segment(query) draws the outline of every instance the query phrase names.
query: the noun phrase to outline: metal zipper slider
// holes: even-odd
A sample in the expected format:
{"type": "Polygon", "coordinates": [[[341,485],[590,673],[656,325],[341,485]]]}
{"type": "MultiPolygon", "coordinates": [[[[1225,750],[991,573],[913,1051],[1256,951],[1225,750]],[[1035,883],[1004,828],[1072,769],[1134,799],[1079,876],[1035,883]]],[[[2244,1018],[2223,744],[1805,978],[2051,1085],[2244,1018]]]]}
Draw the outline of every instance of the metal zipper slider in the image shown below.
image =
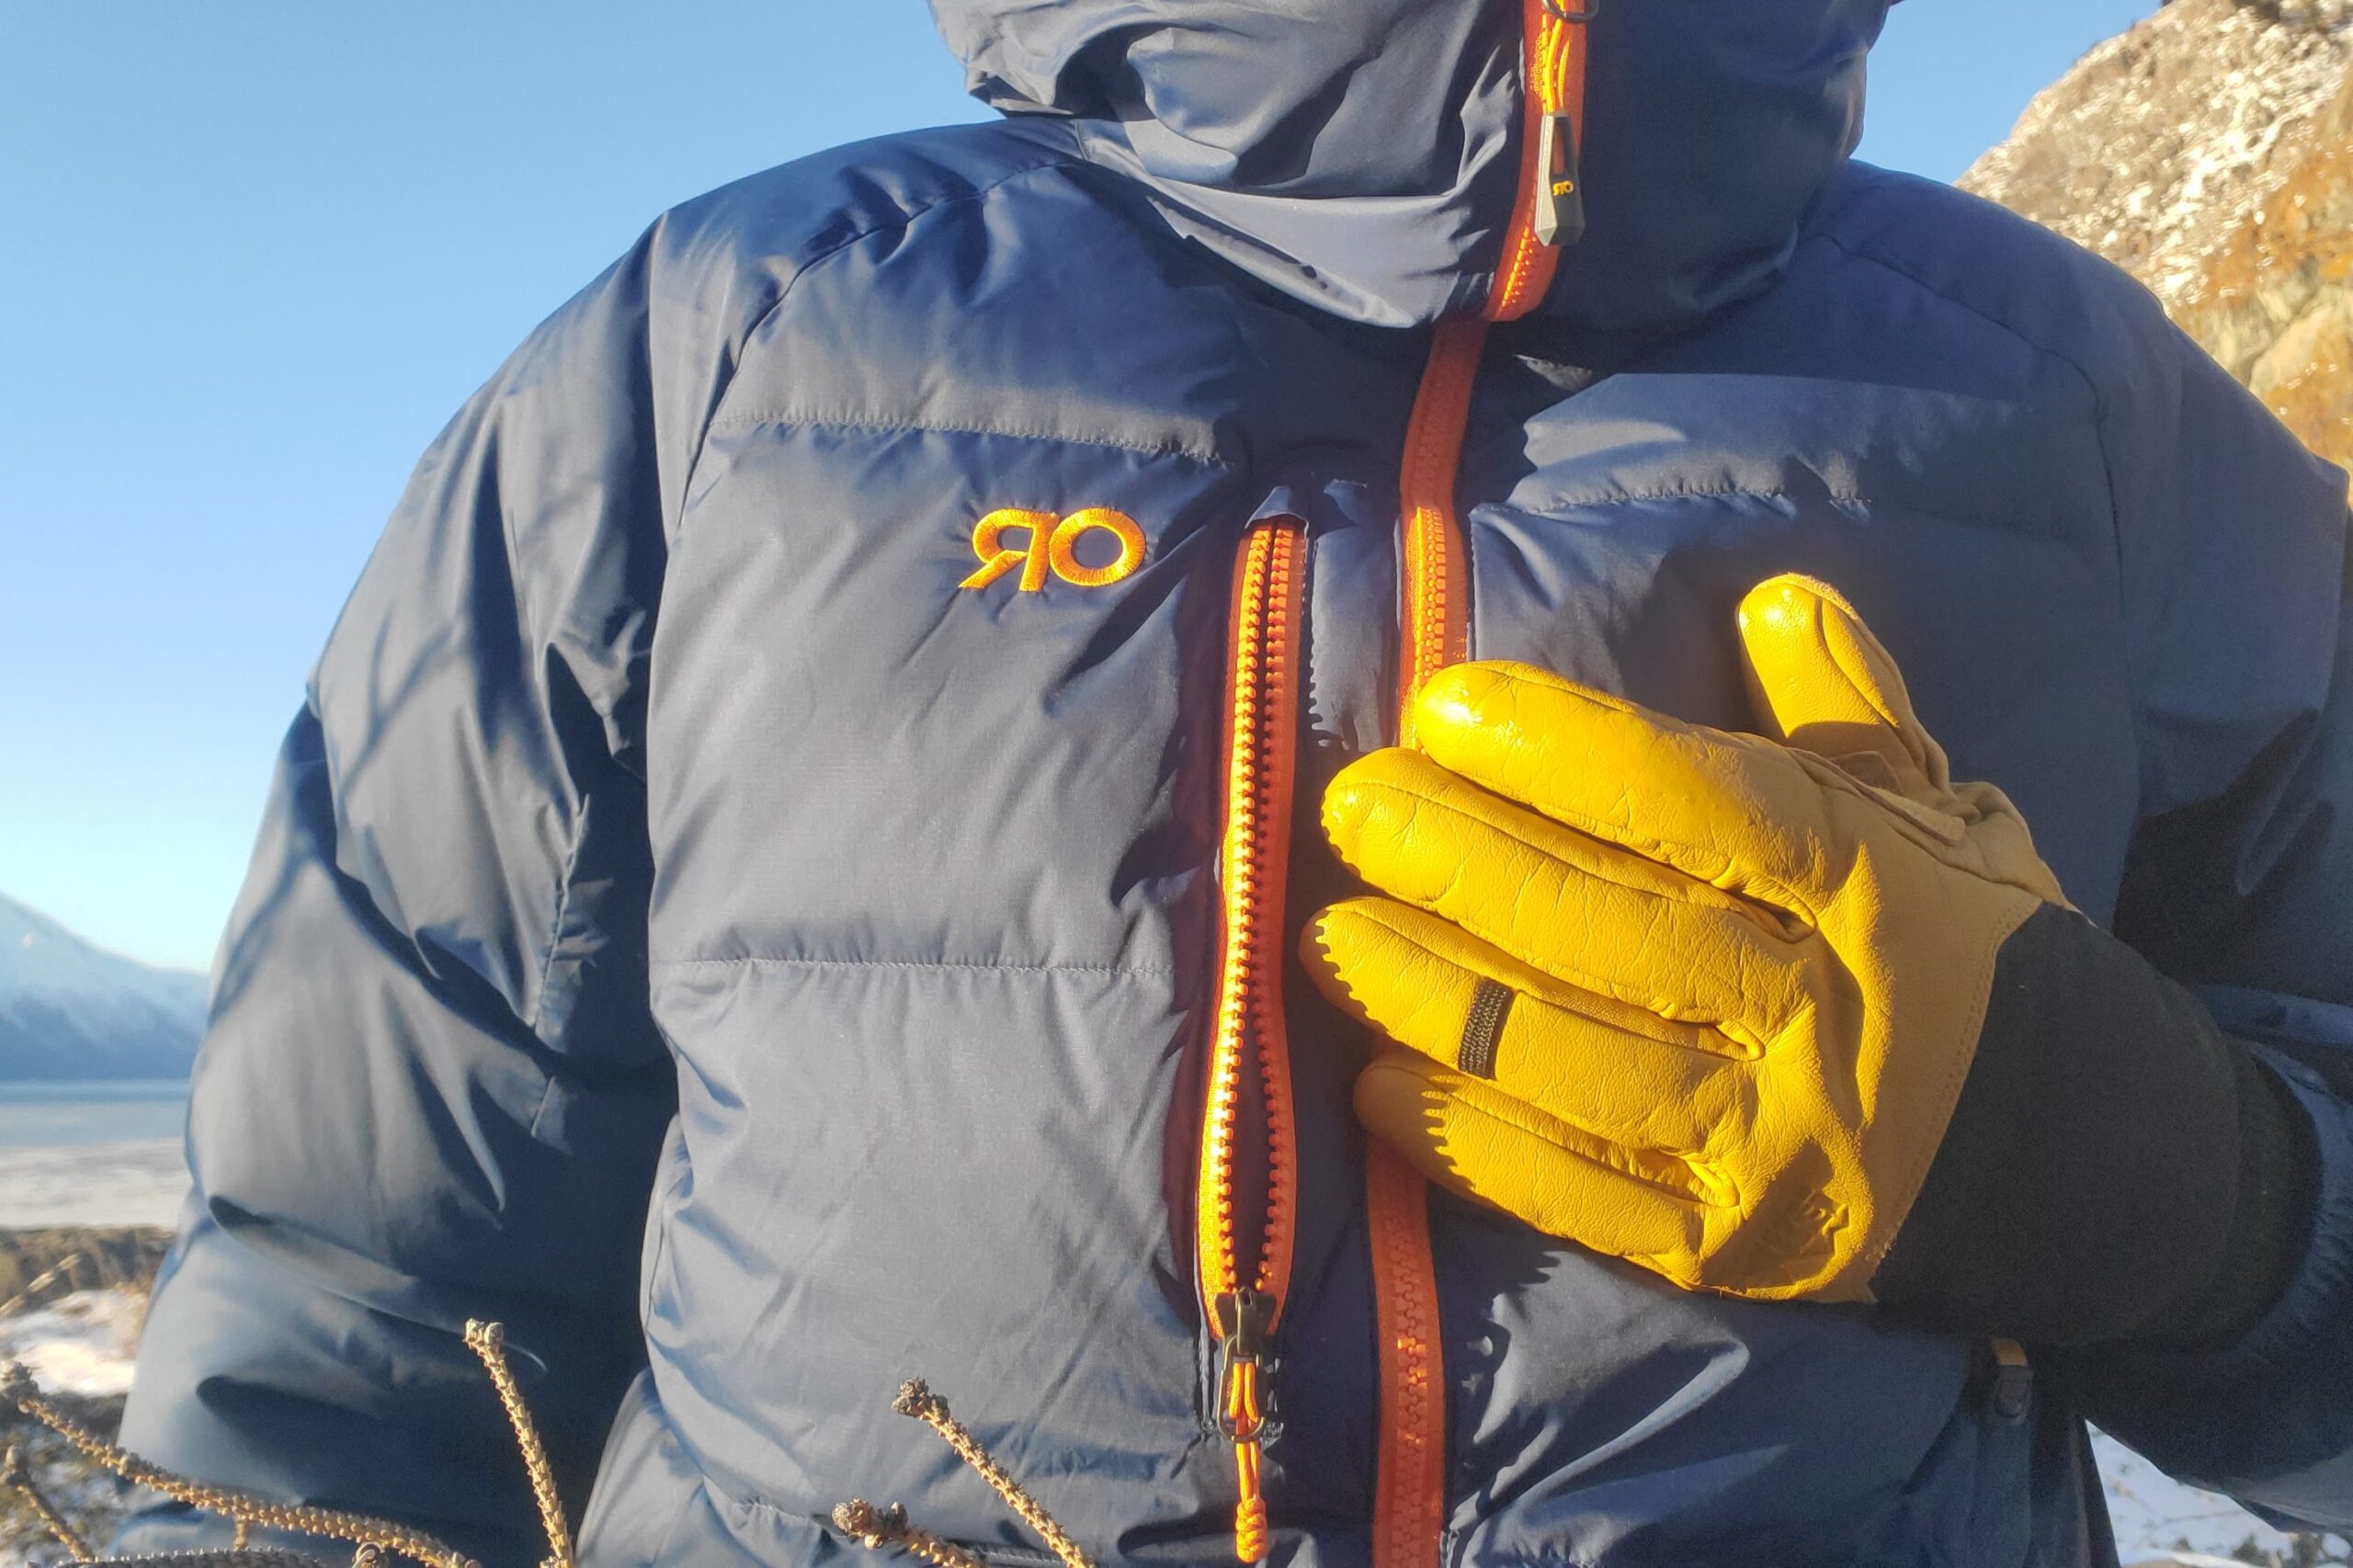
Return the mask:
{"type": "Polygon", "coordinates": [[[1219,1335],[1220,1379],[1222,1387],[1229,1381],[1235,1368],[1245,1364],[1263,1369],[1267,1340],[1273,1322],[1275,1304],[1273,1297],[1263,1291],[1246,1289],[1216,1297],[1217,1328],[1219,1335]]]}
{"type": "Polygon", "coordinates": [[[1540,119],[1533,229],[1534,237],[1544,246],[1561,248],[1576,244],[1586,231],[1579,150],[1574,119],[1567,113],[1552,113],[1540,119]]]}

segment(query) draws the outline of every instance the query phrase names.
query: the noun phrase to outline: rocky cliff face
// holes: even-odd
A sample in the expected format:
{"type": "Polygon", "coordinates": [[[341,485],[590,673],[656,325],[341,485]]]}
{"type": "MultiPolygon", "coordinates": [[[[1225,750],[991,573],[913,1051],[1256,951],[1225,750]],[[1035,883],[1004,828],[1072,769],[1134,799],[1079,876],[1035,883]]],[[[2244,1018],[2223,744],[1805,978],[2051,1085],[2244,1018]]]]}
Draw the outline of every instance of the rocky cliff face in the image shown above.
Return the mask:
{"type": "Polygon", "coordinates": [[[2177,321],[2322,455],[2353,465],[2353,0],[2169,0],[2154,17],[2095,50],[2031,105],[2009,140],[1979,161],[1960,183],[2055,230],[2131,271],[2155,292],[2177,321]]]}

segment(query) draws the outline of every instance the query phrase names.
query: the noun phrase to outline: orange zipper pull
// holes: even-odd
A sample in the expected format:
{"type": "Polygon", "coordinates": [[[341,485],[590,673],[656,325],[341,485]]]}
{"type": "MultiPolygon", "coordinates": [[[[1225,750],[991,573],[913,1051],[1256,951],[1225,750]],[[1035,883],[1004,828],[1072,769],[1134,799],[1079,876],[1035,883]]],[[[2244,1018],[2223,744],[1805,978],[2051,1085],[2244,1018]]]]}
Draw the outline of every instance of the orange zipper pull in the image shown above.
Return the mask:
{"type": "Polygon", "coordinates": [[[1261,1390],[1267,1334],[1274,1315],[1274,1300],[1261,1292],[1246,1290],[1217,1297],[1221,1395],[1220,1425],[1235,1447],[1238,1487],[1235,1515],[1235,1548],[1238,1560],[1248,1564],[1265,1561],[1268,1545],[1268,1519],[1261,1472],[1261,1438],[1265,1423],[1261,1390]]]}

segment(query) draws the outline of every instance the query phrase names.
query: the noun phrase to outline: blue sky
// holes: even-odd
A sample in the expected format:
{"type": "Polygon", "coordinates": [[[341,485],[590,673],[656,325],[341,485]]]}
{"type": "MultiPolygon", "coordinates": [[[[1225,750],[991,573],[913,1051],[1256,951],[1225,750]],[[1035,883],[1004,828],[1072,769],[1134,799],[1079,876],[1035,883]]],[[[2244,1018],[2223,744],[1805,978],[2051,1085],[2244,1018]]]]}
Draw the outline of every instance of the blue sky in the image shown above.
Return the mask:
{"type": "MultiPolygon", "coordinates": [[[[611,259],[660,209],[714,185],[842,140],[977,115],[917,0],[700,0],[694,6],[409,0],[393,6],[320,6],[301,0],[38,0],[0,8],[0,204],[10,222],[0,282],[0,886],[102,944],[156,963],[205,968],[243,873],[274,752],[308,667],[412,461],[456,407],[535,323],[611,259]]],[[[1896,9],[1875,67],[1867,157],[1948,179],[2005,133],[2029,97],[2091,44],[2154,8],[2143,0],[1912,0],[1896,9]]]]}

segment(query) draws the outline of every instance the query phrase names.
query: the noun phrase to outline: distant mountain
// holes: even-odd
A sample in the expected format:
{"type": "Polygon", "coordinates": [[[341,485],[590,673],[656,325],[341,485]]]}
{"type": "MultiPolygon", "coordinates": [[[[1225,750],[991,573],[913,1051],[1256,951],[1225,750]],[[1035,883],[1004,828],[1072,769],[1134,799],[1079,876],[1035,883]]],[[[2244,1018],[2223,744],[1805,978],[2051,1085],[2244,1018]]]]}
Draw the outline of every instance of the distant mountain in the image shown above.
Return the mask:
{"type": "Polygon", "coordinates": [[[2030,106],[2009,139],[1973,166],[1959,183],[2075,239],[2131,271],[2155,292],[2177,322],[2323,456],[2353,466],[2353,0],[2169,0],[2153,17],[2093,51],[2030,106]]]}
{"type": "Polygon", "coordinates": [[[192,972],[159,970],[97,949],[36,911],[0,894],[0,1081],[181,1078],[188,1074],[206,1017],[207,980],[192,972]]]}

